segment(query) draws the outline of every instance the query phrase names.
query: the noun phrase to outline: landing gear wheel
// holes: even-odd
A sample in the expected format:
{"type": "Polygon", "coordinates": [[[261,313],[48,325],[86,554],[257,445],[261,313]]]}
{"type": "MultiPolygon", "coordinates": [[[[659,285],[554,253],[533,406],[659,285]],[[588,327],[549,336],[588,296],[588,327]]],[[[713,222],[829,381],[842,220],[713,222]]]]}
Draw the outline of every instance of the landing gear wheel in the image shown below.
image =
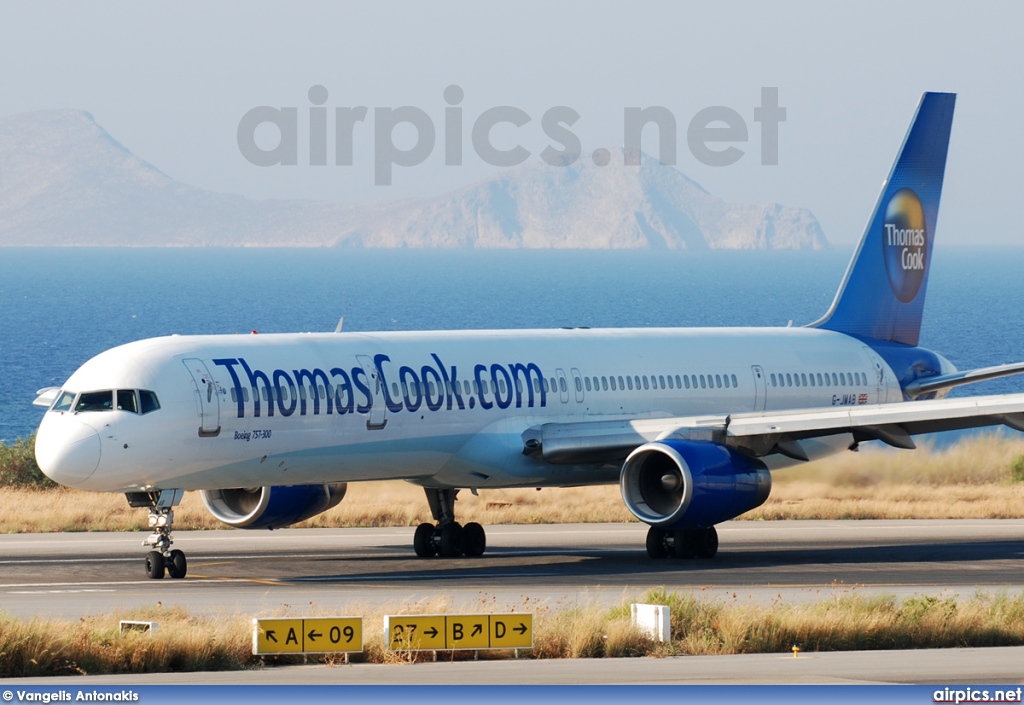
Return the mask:
{"type": "Polygon", "coordinates": [[[486,546],[486,536],[484,528],[478,523],[471,522],[463,527],[463,532],[464,554],[468,557],[476,557],[480,556],[485,552],[486,546]]]}
{"type": "Polygon", "coordinates": [[[170,560],[166,562],[166,570],[172,579],[183,579],[187,572],[187,561],[185,555],[182,551],[176,549],[171,551],[170,560]]]}
{"type": "Polygon", "coordinates": [[[706,559],[711,559],[717,554],[719,543],[716,529],[713,526],[708,528],[693,531],[694,537],[695,554],[697,558],[706,559]]]}
{"type": "Polygon", "coordinates": [[[464,550],[464,535],[462,526],[456,522],[443,525],[440,529],[440,548],[439,552],[442,557],[451,558],[461,556],[464,550]]]}
{"type": "Polygon", "coordinates": [[[146,555],[145,562],[146,573],[150,579],[163,579],[165,574],[165,560],[163,555],[157,551],[151,551],[146,555]]]}
{"type": "Polygon", "coordinates": [[[669,551],[665,541],[667,533],[665,530],[651,526],[647,534],[646,545],[648,556],[653,559],[664,559],[668,557],[669,551]]]}
{"type": "Polygon", "coordinates": [[[414,549],[417,556],[422,558],[426,558],[434,556],[438,552],[434,542],[435,528],[432,524],[426,523],[422,523],[415,529],[414,540],[414,549]]]}
{"type": "Polygon", "coordinates": [[[696,549],[692,531],[686,530],[676,530],[672,532],[673,540],[673,554],[675,558],[685,559],[693,558],[696,554],[696,549]]]}

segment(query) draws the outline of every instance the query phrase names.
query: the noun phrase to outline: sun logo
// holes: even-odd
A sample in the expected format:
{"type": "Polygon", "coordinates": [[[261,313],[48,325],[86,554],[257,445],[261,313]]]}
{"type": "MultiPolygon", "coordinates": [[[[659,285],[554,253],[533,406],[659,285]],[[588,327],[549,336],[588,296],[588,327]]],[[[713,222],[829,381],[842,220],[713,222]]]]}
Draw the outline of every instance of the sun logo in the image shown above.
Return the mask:
{"type": "Polygon", "coordinates": [[[924,280],[928,257],[928,237],[922,204],[916,193],[909,188],[901,188],[891,196],[885,210],[882,227],[881,240],[886,269],[892,291],[903,304],[912,301],[917,294],[924,280]]]}

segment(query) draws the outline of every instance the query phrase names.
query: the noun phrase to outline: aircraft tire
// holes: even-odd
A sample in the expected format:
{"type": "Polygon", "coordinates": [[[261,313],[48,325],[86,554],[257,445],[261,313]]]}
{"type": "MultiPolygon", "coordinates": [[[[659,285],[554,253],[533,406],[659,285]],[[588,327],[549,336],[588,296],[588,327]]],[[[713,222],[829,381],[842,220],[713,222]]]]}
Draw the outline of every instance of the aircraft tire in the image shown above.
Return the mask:
{"type": "Polygon", "coordinates": [[[176,549],[171,552],[171,557],[170,561],[165,561],[167,572],[172,579],[182,579],[186,576],[187,570],[187,561],[185,555],[182,551],[176,549]]]}
{"type": "Polygon", "coordinates": [[[426,523],[422,523],[416,527],[414,535],[414,549],[417,556],[423,558],[433,557],[436,553],[436,547],[433,540],[436,529],[432,524],[426,523]]]}
{"type": "Polygon", "coordinates": [[[666,531],[662,529],[651,526],[648,531],[646,541],[646,547],[649,557],[653,559],[666,559],[669,555],[668,548],[665,543],[666,531]]]}
{"type": "Polygon", "coordinates": [[[714,526],[707,528],[694,531],[694,544],[696,557],[702,559],[711,559],[717,554],[719,543],[717,532],[714,526]]]}
{"type": "Polygon", "coordinates": [[[462,526],[456,522],[443,525],[440,529],[440,550],[439,552],[442,557],[451,558],[461,556],[464,550],[464,532],[462,526]]]}
{"type": "Polygon", "coordinates": [[[157,551],[151,551],[146,555],[145,562],[145,567],[147,575],[150,579],[163,579],[165,574],[165,560],[163,555],[157,551]]]}
{"type": "Polygon", "coordinates": [[[483,555],[486,549],[486,534],[484,528],[478,523],[474,522],[470,522],[463,527],[463,532],[464,554],[468,557],[477,557],[483,555]]]}
{"type": "Polygon", "coordinates": [[[673,557],[681,559],[689,559],[695,557],[696,553],[693,537],[693,532],[689,530],[675,530],[673,533],[673,557]]]}

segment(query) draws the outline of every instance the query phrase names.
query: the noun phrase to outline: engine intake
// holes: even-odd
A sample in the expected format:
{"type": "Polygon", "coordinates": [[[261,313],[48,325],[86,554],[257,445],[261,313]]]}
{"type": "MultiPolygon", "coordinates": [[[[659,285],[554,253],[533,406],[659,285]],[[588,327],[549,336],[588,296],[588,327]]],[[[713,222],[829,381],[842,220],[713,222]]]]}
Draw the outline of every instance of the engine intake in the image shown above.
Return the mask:
{"type": "Polygon", "coordinates": [[[267,486],[251,488],[237,488],[201,491],[201,496],[206,507],[218,520],[236,528],[252,529],[267,528],[282,528],[305,520],[338,505],[346,495],[347,483],[326,483],[311,485],[285,486],[267,486]]]}
{"type": "Polygon", "coordinates": [[[620,477],[620,489],[627,508],[642,522],[664,529],[706,528],[735,517],[764,503],[770,494],[772,477],[764,464],[723,445],[705,442],[667,440],[648,443],[636,448],[624,462],[620,477]]]}

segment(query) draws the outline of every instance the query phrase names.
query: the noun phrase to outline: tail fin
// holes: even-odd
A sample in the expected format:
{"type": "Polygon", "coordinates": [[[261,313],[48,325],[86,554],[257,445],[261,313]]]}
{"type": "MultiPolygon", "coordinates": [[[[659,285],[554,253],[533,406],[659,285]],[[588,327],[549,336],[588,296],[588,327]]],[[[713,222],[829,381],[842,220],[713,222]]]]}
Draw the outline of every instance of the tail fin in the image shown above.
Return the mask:
{"type": "Polygon", "coordinates": [[[954,107],[956,94],[928,92],[924,94],[865,232],[831,307],[822,319],[809,325],[861,337],[916,346],[918,342],[954,107]]]}

